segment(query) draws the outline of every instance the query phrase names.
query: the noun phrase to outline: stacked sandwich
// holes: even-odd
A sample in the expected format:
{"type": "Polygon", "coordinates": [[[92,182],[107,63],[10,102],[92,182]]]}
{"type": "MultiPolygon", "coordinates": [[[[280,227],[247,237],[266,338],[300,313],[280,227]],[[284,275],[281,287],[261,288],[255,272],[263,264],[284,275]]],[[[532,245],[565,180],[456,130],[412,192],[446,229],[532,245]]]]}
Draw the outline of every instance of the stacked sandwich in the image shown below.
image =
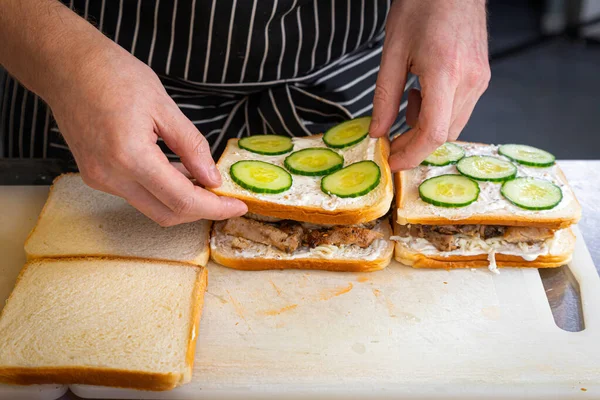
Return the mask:
{"type": "Polygon", "coordinates": [[[574,249],[575,237],[569,227],[580,219],[581,209],[560,168],[556,165],[554,156],[546,151],[529,146],[511,144],[499,146],[458,142],[445,144],[428,157],[422,165],[412,170],[399,173],[396,178],[397,206],[395,230],[397,243],[395,257],[401,263],[416,267],[442,268],[487,267],[497,273],[497,266],[528,267],[540,268],[561,266],[569,262],[574,249]]]}
{"type": "Polygon", "coordinates": [[[230,140],[218,164],[223,180],[222,186],[213,191],[220,195],[238,198],[247,204],[249,211],[247,215],[214,224],[211,242],[211,255],[216,262],[229,267],[248,270],[297,268],[342,271],[371,271],[386,267],[392,258],[393,244],[389,239],[391,231],[388,215],[393,198],[392,177],[387,160],[389,153],[389,142],[384,139],[373,139],[368,137],[369,116],[344,122],[321,135],[292,138],[274,135],[259,135],[230,140]]]}
{"type": "Polygon", "coordinates": [[[167,390],[191,380],[197,334],[207,279],[206,265],[209,256],[208,241],[210,222],[204,221],[163,229],[130,206],[123,199],[91,189],[85,185],[79,175],[71,174],[57,178],[36,225],[25,245],[28,261],[20,274],[15,287],[0,316],[0,382],[12,384],[88,384],[150,390],[167,390]]]}

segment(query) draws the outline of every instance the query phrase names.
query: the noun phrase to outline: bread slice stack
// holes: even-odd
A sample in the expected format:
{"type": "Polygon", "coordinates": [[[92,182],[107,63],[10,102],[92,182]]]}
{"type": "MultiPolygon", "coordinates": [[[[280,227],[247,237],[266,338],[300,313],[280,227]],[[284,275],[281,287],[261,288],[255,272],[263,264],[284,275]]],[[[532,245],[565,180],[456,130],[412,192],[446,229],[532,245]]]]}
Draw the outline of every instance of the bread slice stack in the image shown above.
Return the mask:
{"type": "Polygon", "coordinates": [[[85,185],[78,174],[66,174],[56,179],[36,225],[27,239],[25,247],[28,259],[0,316],[0,382],[11,384],[87,384],[156,391],[168,390],[190,381],[207,277],[206,265],[209,255],[210,221],[201,221],[169,228],[162,228],[128,205],[123,199],[91,189],[85,185]]]}

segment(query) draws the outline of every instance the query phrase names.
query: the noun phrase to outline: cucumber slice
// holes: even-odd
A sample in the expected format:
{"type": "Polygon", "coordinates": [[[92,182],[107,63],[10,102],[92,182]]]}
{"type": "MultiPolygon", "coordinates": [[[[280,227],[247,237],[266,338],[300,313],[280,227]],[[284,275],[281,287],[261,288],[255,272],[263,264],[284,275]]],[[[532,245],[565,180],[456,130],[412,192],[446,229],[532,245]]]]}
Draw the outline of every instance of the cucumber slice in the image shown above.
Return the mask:
{"type": "Polygon", "coordinates": [[[458,163],[457,168],[460,173],[470,178],[482,181],[499,182],[503,182],[515,178],[517,173],[517,169],[515,165],[510,162],[498,158],[487,156],[472,156],[461,159],[458,163]]]}
{"type": "Polygon", "coordinates": [[[527,166],[540,167],[547,167],[552,166],[555,162],[555,156],[548,152],[531,146],[514,144],[508,144],[500,146],[498,153],[514,161],[527,166]]]}
{"type": "Polygon", "coordinates": [[[343,167],[344,160],[342,156],[332,150],[324,148],[309,148],[297,151],[285,158],[284,165],[292,174],[311,176],[317,176],[326,175],[336,171],[343,167]]]}
{"type": "Polygon", "coordinates": [[[422,163],[422,165],[437,166],[445,166],[450,164],[454,164],[465,156],[465,151],[461,146],[451,143],[445,143],[437,149],[425,159],[422,163]]]}
{"type": "Polygon", "coordinates": [[[518,178],[504,183],[501,189],[501,193],[508,201],[521,208],[529,210],[546,210],[554,208],[562,201],[563,196],[561,188],[549,181],[540,179],[525,177],[527,178],[518,178]]]}
{"type": "Polygon", "coordinates": [[[360,142],[368,136],[369,125],[371,121],[371,117],[362,117],[343,122],[330,129],[324,134],[323,139],[324,143],[329,147],[334,148],[345,148],[356,144],[360,142]]]}
{"type": "Polygon", "coordinates": [[[243,160],[233,164],[230,169],[230,173],[232,180],[240,186],[255,193],[263,193],[274,194],[283,192],[289,189],[292,185],[292,176],[284,169],[278,166],[262,161],[254,161],[243,160]]]}
{"type": "Polygon", "coordinates": [[[446,174],[425,180],[419,187],[419,193],[422,200],[435,206],[448,207],[463,207],[469,205],[477,200],[480,192],[479,186],[477,182],[465,176],[457,174],[446,174]]]}
{"type": "Polygon", "coordinates": [[[360,197],[370,192],[378,186],[380,182],[381,174],[379,166],[373,161],[367,160],[354,163],[331,174],[324,177],[321,181],[321,188],[324,193],[331,195],[335,195],[341,198],[360,197]]]}
{"type": "Polygon", "coordinates": [[[263,155],[281,155],[290,152],[293,148],[292,138],[279,135],[255,135],[243,138],[238,141],[238,146],[243,149],[247,150],[251,152],[263,155]]]}

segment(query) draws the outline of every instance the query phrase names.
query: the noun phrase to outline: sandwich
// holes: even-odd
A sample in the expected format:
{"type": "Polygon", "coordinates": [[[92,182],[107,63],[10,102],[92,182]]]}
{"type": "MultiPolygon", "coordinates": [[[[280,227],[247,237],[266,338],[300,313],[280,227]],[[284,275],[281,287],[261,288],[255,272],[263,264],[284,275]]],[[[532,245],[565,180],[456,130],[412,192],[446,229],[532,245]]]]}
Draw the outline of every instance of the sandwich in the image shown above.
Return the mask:
{"type": "Polygon", "coordinates": [[[389,155],[389,140],[368,138],[369,116],[348,121],[332,128],[323,135],[293,138],[275,135],[257,135],[236,139],[230,139],[217,164],[223,179],[221,187],[212,190],[219,195],[240,199],[248,205],[249,213],[244,216],[214,223],[211,237],[211,257],[218,263],[228,267],[249,270],[274,269],[318,269],[338,271],[369,271],[381,269],[388,265],[393,255],[393,243],[389,239],[392,233],[388,215],[393,199],[393,182],[387,159],[389,155]]]}
{"type": "Polygon", "coordinates": [[[210,222],[203,220],[171,227],[161,227],[130,205],[122,198],[93,189],[86,185],[79,174],[64,174],[54,181],[47,200],[41,212],[36,225],[26,240],[25,249],[28,259],[49,257],[100,256],[149,259],[182,262],[205,266],[209,258],[209,246],[210,222]]]}
{"type": "Polygon", "coordinates": [[[37,259],[29,262],[20,273],[15,287],[0,315],[0,383],[21,385],[42,384],[85,384],[158,391],[168,390],[191,381],[199,322],[207,280],[206,268],[182,263],[125,259],[79,257],[81,258],[37,259]]]}
{"type": "Polygon", "coordinates": [[[581,208],[561,169],[556,165],[554,156],[546,151],[529,146],[513,144],[499,146],[465,142],[445,143],[433,153],[419,167],[396,174],[396,208],[394,229],[396,242],[395,257],[400,263],[419,268],[470,268],[487,266],[494,272],[498,272],[497,267],[526,267],[541,268],[562,266],[570,261],[574,248],[575,236],[569,227],[580,220],[581,208]]]}

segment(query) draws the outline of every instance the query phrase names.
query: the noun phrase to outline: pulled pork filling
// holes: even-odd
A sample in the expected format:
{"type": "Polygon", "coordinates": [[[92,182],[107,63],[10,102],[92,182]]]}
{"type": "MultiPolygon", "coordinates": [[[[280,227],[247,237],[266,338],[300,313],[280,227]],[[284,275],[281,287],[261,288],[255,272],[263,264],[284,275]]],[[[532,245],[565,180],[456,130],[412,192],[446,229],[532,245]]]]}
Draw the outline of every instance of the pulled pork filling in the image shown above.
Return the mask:
{"type": "Polygon", "coordinates": [[[485,240],[496,238],[501,238],[505,241],[511,243],[524,243],[531,244],[545,241],[554,236],[554,231],[546,228],[518,227],[514,227],[490,225],[440,225],[436,226],[430,225],[400,225],[398,235],[402,237],[409,237],[409,236],[426,239],[431,243],[440,251],[450,251],[460,248],[458,239],[466,237],[471,238],[479,238],[485,240]]]}
{"type": "MultiPolygon", "coordinates": [[[[349,245],[354,245],[364,248],[369,247],[373,241],[383,237],[382,233],[374,231],[367,227],[357,226],[332,226],[308,228],[295,221],[284,220],[280,222],[272,223],[260,221],[245,217],[238,217],[227,220],[222,227],[223,232],[237,238],[232,244],[235,248],[243,249],[249,245],[246,241],[250,241],[274,247],[287,253],[292,253],[300,247],[308,247],[313,248],[323,245],[332,245],[336,246],[349,245]]],[[[376,226],[372,223],[371,227],[376,226]]]]}

